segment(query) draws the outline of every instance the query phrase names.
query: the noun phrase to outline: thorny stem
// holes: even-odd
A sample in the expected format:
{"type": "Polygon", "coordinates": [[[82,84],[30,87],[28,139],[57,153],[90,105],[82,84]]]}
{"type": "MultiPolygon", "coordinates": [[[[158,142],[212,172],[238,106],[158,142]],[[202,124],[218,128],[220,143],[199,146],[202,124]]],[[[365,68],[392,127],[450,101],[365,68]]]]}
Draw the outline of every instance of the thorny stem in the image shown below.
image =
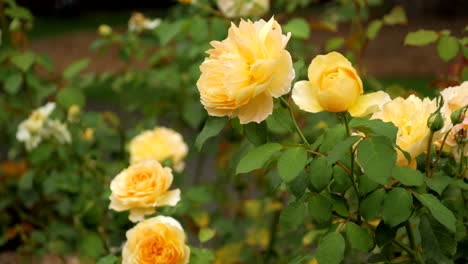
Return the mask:
{"type": "Polygon", "coordinates": [[[426,153],[426,176],[429,177],[430,177],[430,173],[431,167],[430,162],[432,142],[434,134],[431,130],[428,142],[428,145],[426,153]]]}
{"type": "Polygon", "coordinates": [[[309,143],[307,140],[299,127],[295,118],[294,113],[292,108],[287,100],[281,97],[279,97],[282,102],[286,105],[288,109],[292,120],[296,130],[299,135],[304,143],[307,147],[311,145],[309,143]]]}
{"type": "Polygon", "coordinates": [[[429,177],[432,178],[433,176],[439,161],[441,157],[442,151],[443,153],[443,148],[450,132],[452,130],[449,130],[444,136],[444,137],[441,144],[440,149],[437,155],[436,159],[434,163],[434,165],[430,173],[429,177]]]}

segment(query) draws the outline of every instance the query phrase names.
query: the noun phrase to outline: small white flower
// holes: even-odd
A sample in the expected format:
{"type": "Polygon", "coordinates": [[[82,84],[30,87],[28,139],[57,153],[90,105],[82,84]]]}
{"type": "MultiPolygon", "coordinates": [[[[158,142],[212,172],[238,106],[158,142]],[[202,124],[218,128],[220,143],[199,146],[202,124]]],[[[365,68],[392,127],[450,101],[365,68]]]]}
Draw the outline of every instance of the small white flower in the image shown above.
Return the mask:
{"type": "Polygon", "coordinates": [[[47,138],[54,137],[58,142],[62,144],[67,143],[71,143],[71,137],[70,133],[67,128],[66,124],[62,123],[58,120],[54,119],[56,120],[48,120],[44,129],[44,137],[47,138]]]}
{"type": "Polygon", "coordinates": [[[144,29],[148,30],[152,30],[159,26],[161,23],[161,19],[157,18],[158,19],[151,20],[147,20],[144,24],[144,29]]]}

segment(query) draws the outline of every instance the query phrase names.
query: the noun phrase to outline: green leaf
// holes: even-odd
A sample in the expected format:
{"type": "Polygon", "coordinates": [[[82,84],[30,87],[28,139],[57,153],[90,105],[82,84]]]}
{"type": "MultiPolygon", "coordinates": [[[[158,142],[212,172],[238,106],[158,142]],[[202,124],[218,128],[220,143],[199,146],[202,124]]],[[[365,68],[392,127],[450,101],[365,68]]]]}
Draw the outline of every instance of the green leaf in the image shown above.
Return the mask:
{"type": "Polygon", "coordinates": [[[33,165],[37,165],[46,161],[50,158],[54,150],[54,145],[50,144],[43,144],[45,143],[41,144],[36,148],[31,151],[29,157],[30,161],[33,165]]]}
{"type": "Polygon", "coordinates": [[[427,208],[428,208],[433,217],[443,225],[449,230],[454,233],[456,230],[456,219],[452,212],[439,201],[434,195],[430,194],[422,194],[415,197],[427,208]]]}
{"type": "Polygon", "coordinates": [[[210,240],[215,236],[216,232],[214,229],[208,228],[201,228],[198,234],[199,241],[203,243],[210,240]]]}
{"type": "Polygon", "coordinates": [[[389,139],[384,137],[374,137],[362,140],[358,145],[357,150],[357,157],[361,165],[369,178],[377,183],[384,185],[388,184],[391,176],[393,167],[395,166],[396,160],[396,152],[391,143],[389,139]]]}
{"type": "Polygon", "coordinates": [[[209,117],[206,122],[202,130],[195,140],[195,146],[199,152],[200,150],[201,152],[202,147],[206,140],[219,134],[224,127],[227,121],[227,118],[215,117],[209,117]]]}
{"type": "Polygon", "coordinates": [[[383,24],[381,20],[374,20],[368,24],[366,35],[370,40],[374,40],[378,34],[383,24]]]}
{"type": "Polygon", "coordinates": [[[441,195],[448,185],[453,182],[453,178],[449,177],[450,176],[443,175],[436,173],[432,178],[424,177],[424,180],[429,188],[435,191],[440,195],[441,195]]]}
{"type": "Polygon", "coordinates": [[[293,124],[290,117],[289,112],[286,108],[279,107],[273,111],[273,114],[268,117],[266,121],[268,127],[273,133],[277,133],[282,134],[290,132],[293,130],[293,124]]]}
{"type": "Polygon", "coordinates": [[[27,172],[22,175],[18,182],[18,188],[21,190],[28,190],[32,189],[35,173],[33,170],[28,170],[27,172]]]}
{"type": "Polygon", "coordinates": [[[156,27],[154,31],[158,37],[162,46],[166,45],[179,34],[186,21],[184,20],[178,20],[173,23],[168,22],[166,21],[162,21],[160,25],[156,27]]]}
{"type": "Polygon", "coordinates": [[[332,212],[332,204],[329,199],[320,194],[317,194],[310,199],[307,205],[308,205],[308,214],[318,223],[325,223],[329,221],[330,221],[332,212]]]}
{"type": "Polygon", "coordinates": [[[374,181],[367,176],[366,174],[363,174],[359,176],[359,185],[358,187],[361,194],[366,194],[376,189],[379,185],[379,184],[374,181]]]}
{"type": "Polygon", "coordinates": [[[313,188],[318,192],[319,192],[326,188],[328,185],[330,183],[333,171],[331,166],[329,164],[328,166],[327,158],[323,156],[320,156],[316,158],[310,163],[309,170],[309,177],[313,188]]]}
{"type": "Polygon", "coordinates": [[[104,244],[99,235],[98,235],[94,233],[90,233],[92,234],[85,235],[81,240],[80,249],[83,254],[91,257],[95,258],[99,257],[102,253],[104,249],[104,244]]]}
{"type": "Polygon", "coordinates": [[[397,187],[392,190],[385,195],[383,204],[382,209],[382,217],[385,223],[393,227],[405,221],[410,217],[413,206],[413,199],[411,195],[403,188],[397,187]]]}
{"type": "Polygon", "coordinates": [[[32,65],[34,61],[36,56],[34,53],[30,52],[25,52],[11,57],[11,62],[21,70],[24,72],[26,72],[32,65]]]}
{"type": "Polygon", "coordinates": [[[364,117],[360,118],[353,118],[350,123],[350,127],[358,130],[364,133],[369,136],[383,136],[389,138],[393,143],[396,142],[396,136],[398,129],[393,123],[389,122],[385,122],[379,119],[375,119],[369,120],[368,117],[364,117]]]}
{"type": "Polygon", "coordinates": [[[270,159],[272,155],[281,150],[282,146],[277,143],[269,143],[255,148],[246,154],[240,161],[236,169],[236,174],[249,172],[263,167],[266,162],[270,159]]]}
{"type": "Polygon", "coordinates": [[[376,229],[375,233],[376,237],[375,237],[377,245],[382,248],[393,241],[396,235],[398,228],[392,228],[385,224],[384,221],[380,221],[380,222],[376,229]]]}
{"type": "Polygon", "coordinates": [[[402,6],[395,6],[391,11],[391,12],[383,17],[383,22],[388,25],[405,24],[407,24],[407,20],[405,12],[402,6]]]}
{"type": "Polygon", "coordinates": [[[17,72],[10,74],[6,79],[4,83],[4,87],[5,91],[12,95],[16,94],[20,89],[23,83],[23,77],[21,73],[17,72]]]}
{"type": "MultiPolygon", "coordinates": [[[[318,139],[317,137],[317,142],[322,145],[320,145],[320,152],[323,153],[328,153],[336,144],[336,142],[340,142],[346,138],[346,131],[344,126],[342,125],[335,125],[335,126],[328,130],[324,135],[322,134],[324,136],[323,140],[320,140],[320,136],[318,139]]],[[[315,149],[315,147],[316,146],[313,146],[314,148],[311,149],[315,149]]],[[[313,145],[316,145],[315,142],[313,145]]]]}
{"type": "Polygon", "coordinates": [[[460,46],[458,42],[457,38],[456,38],[452,36],[444,36],[439,39],[439,40],[437,44],[437,48],[439,56],[445,61],[447,62],[456,57],[459,51],[460,46]]]}
{"type": "Polygon", "coordinates": [[[266,143],[267,139],[267,129],[266,122],[259,123],[251,122],[244,126],[244,130],[248,139],[253,145],[258,146],[266,143]]]}
{"type": "Polygon", "coordinates": [[[305,216],[306,210],[306,206],[305,204],[301,202],[295,201],[285,206],[281,211],[279,223],[284,227],[288,229],[296,229],[303,221],[305,216]]]}
{"type": "Polygon", "coordinates": [[[332,182],[331,187],[332,192],[346,192],[352,185],[352,183],[349,177],[343,169],[339,166],[335,165],[332,170],[333,172],[333,177],[334,181],[332,182]]]}
{"type": "Polygon", "coordinates": [[[339,49],[344,43],[344,38],[340,37],[335,37],[337,38],[332,38],[328,40],[325,46],[325,51],[329,52],[332,51],[339,49]]]}
{"type": "Polygon", "coordinates": [[[395,166],[393,169],[392,173],[392,177],[397,180],[404,185],[409,186],[419,186],[423,184],[424,180],[424,175],[419,171],[412,169],[408,167],[395,166]]]}
{"type": "Polygon", "coordinates": [[[5,14],[13,18],[17,18],[25,20],[29,20],[28,21],[33,19],[33,17],[31,13],[28,9],[18,6],[11,6],[5,10],[5,14]]]}
{"type": "Polygon", "coordinates": [[[454,233],[451,232],[429,215],[425,214],[420,219],[419,229],[421,237],[421,245],[423,249],[423,254],[427,259],[435,261],[430,263],[439,263],[443,264],[447,263],[454,263],[450,260],[455,253],[457,248],[457,244],[454,233]]]}
{"type": "Polygon", "coordinates": [[[90,62],[90,59],[86,58],[85,58],[72,63],[65,69],[63,73],[63,77],[66,79],[70,79],[76,76],[88,66],[90,62]]]}
{"type": "Polygon", "coordinates": [[[85,104],[85,97],[82,91],[78,89],[69,87],[67,88],[61,89],[57,94],[57,103],[67,109],[73,105],[78,105],[81,109],[85,104]]]}
{"type": "Polygon", "coordinates": [[[375,219],[380,216],[380,213],[383,199],[384,199],[385,194],[385,190],[383,189],[378,189],[372,192],[372,193],[362,200],[360,208],[361,212],[361,215],[368,221],[375,219]]]}
{"type": "Polygon", "coordinates": [[[407,45],[422,46],[435,42],[438,38],[439,37],[437,33],[437,32],[430,30],[424,30],[422,29],[417,31],[408,33],[406,37],[405,36],[404,44],[407,45]]]}
{"type": "Polygon", "coordinates": [[[295,147],[286,150],[282,154],[278,160],[278,171],[279,175],[284,182],[289,182],[295,179],[304,169],[307,163],[307,153],[305,149],[301,147],[295,147]]]}
{"type": "Polygon", "coordinates": [[[117,264],[118,262],[118,257],[117,257],[113,255],[108,255],[104,257],[103,257],[98,260],[96,264],[117,264]]]}
{"type": "Polygon", "coordinates": [[[373,247],[373,239],[370,235],[365,229],[360,226],[359,226],[352,222],[348,222],[345,227],[347,239],[350,243],[352,248],[354,248],[362,251],[367,252],[373,247]]]}
{"type": "Polygon", "coordinates": [[[302,197],[303,195],[304,194],[309,182],[309,178],[306,172],[303,170],[294,180],[289,183],[289,186],[292,193],[298,198],[302,197]]]}
{"type": "Polygon", "coordinates": [[[350,152],[350,148],[362,137],[356,136],[352,136],[345,139],[345,140],[338,143],[333,148],[329,153],[327,160],[328,164],[332,165],[334,163],[339,160],[343,160],[346,154],[350,152]]]}
{"type": "Polygon", "coordinates": [[[201,264],[212,263],[215,259],[215,255],[213,251],[209,249],[203,248],[205,249],[190,247],[190,264],[201,264]]]}
{"type": "Polygon", "coordinates": [[[305,19],[301,18],[293,18],[285,25],[283,27],[283,32],[291,32],[291,37],[299,39],[304,40],[309,38],[310,34],[310,29],[309,25],[305,19]]]}
{"type": "Polygon", "coordinates": [[[344,256],[345,246],[345,242],[341,234],[337,232],[333,232],[328,234],[322,238],[316,251],[316,258],[319,263],[334,264],[339,264],[343,260],[344,256]]]}
{"type": "Polygon", "coordinates": [[[188,123],[192,128],[197,129],[198,129],[205,116],[205,113],[203,108],[199,101],[193,101],[184,105],[184,109],[183,116],[184,121],[188,123]]]}

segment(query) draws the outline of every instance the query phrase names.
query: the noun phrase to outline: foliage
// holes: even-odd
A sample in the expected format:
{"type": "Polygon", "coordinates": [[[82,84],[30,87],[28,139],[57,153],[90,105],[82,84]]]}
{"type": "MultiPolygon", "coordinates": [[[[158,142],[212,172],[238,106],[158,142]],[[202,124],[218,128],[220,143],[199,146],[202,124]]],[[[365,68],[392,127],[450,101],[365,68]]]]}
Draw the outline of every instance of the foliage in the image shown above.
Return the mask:
{"type": "MultiPolygon", "coordinates": [[[[186,171],[174,173],[173,187],[181,189],[181,201],[175,206],[158,209],[157,214],[173,216],[182,223],[191,245],[191,263],[423,263],[461,263],[466,261],[467,196],[468,186],[464,177],[468,159],[463,153],[456,159],[455,154],[431,147],[417,158],[418,168],[396,166],[398,129],[394,124],[366,117],[352,117],[347,113],[301,113],[292,103],[290,92],[275,100],[273,112],[264,122],[241,125],[238,118],[208,117],[202,105],[196,83],[200,75],[199,67],[211,47],[209,41],[226,39],[230,22],[209,0],[182,1],[170,9],[166,17],[157,23],[149,18],[124,32],[103,26],[99,28],[100,38],[91,43],[90,50],[102,54],[116,47],[124,67],[115,73],[91,74],[87,69],[91,59],[85,58],[74,62],[58,74],[51,59],[23,48],[34,19],[29,11],[10,0],[0,0],[0,18],[8,22],[2,26],[0,57],[0,136],[2,144],[0,178],[0,249],[42,255],[50,252],[60,255],[79,254],[83,261],[101,264],[122,263],[120,251],[127,231],[134,225],[127,220],[128,212],[109,211],[110,181],[129,164],[127,145],[132,138],[146,129],[164,125],[180,132],[189,146],[186,171]],[[17,138],[18,126],[45,102],[56,102],[56,107],[48,118],[64,125],[72,136],[68,144],[53,137],[45,137],[30,151],[17,138]]],[[[368,44],[377,37],[382,27],[406,24],[407,18],[402,7],[396,6],[379,18],[369,13],[384,1],[330,1],[317,24],[293,14],[315,1],[273,1],[272,12],[289,14],[282,32],[291,32],[292,38],[287,48],[293,57],[296,80],[306,79],[308,60],[325,51],[341,49],[363,77],[366,91],[384,87],[365,73],[364,56],[368,44]],[[323,47],[309,42],[316,30],[335,32],[340,23],[348,23],[352,26],[347,36],[335,34],[323,47]]],[[[421,30],[407,34],[405,45],[421,46],[436,42],[438,55],[446,62],[460,56],[467,57],[466,37],[458,37],[447,31],[421,30]]],[[[451,82],[460,83],[465,77],[461,74],[451,82]]],[[[163,166],[173,165],[168,160],[163,166]]]]}

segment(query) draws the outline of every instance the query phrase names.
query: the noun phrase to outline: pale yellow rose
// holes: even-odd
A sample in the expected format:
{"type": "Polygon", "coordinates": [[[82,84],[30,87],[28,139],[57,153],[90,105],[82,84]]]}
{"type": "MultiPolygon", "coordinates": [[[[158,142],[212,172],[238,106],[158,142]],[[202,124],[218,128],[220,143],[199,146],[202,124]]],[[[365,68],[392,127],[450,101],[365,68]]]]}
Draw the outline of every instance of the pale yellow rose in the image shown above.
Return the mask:
{"type": "Polygon", "coordinates": [[[270,0],[218,0],[218,6],[221,11],[225,16],[229,18],[242,17],[254,16],[259,17],[266,13],[269,9],[270,5],[270,0]]]}
{"type": "MultiPolygon", "coordinates": [[[[397,150],[397,165],[402,166],[409,166],[414,168],[416,166],[416,162],[415,158],[426,151],[430,134],[430,130],[427,126],[427,120],[431,114],[437,110],[436,100],[430,100],[428,97],[423,100],[413,95],[412,95],[405,99],[399,97],[384,105],[382,110],[373,114],[372,119],[380,119],[386,122],[392,122],[398,129],[396,142],[399,147],[410,154],[412,160],[410,165],[402,152],[397,150]]],[[[439,140],[436,136],[433,140],[439,140]]]]}
{"type": "Polygon", "coordinates": [[[245,124],[251,122],[260,122],[264,120],[273,112],[273,97],[277,98],[289,92],[294,75],[291,56],[285,47],[290,38],[290,33],[283,36],[281,26],[272,18],[267,22],[263,20],[255,22],[241,20],[238,27],[232,23],[226,40],[210,42],[214,48],[206,52],[211,55],[200,65],[201,75],[197,83],[201,97],[201,101],[210,116],[220,116],[239,117],[240,123],[245,124]]]}
{"type": "Polygon", "coordinates": [[[173,180],[173,176],[170,168],[163,167],[156,161],[151,161],[145,161],[132,165],[117,175],[112,181],[110,187],[112,192],[110,198],[110,208],[116,211],[121,211],[130,210],[130,220],[134,222],[143,220],[145,215],[153,214],[156,210],[155,207],[166,206],[175,206],[180,199],[180,189],[168,190],[171,185],[173,180]]]}
{"type": "Polygon", "coordinates": [[[185,264],[189,263],[190,249],[185,243],[186,237],[184,230],[178,221],[170,217],[162,216],[158,216],[140,222],[126,233],[127,240],[123,246],[122,255],[122,264],[185,264]]]}
{"type": "Polygon", "coordinates": [[[182,171],[185,165],[183,161],[188,152],[188,148],[183,139],[182,135],[171,129],[163,127],[157,127],[152,130],[144,131],[129,142],[130,162],[132,164],[147,160],[155,160],[161,163],[168,159],[172,161],[174,170],[178,172],[182,171]]]}
{"type": "Polygon", "coordinates": [[[294,101],[302,110],[313,113],[324,111],[335,112],[341,112],[348,111],[352,116],[359,117],[364,116],[381,109],[384,104],[390,101],[389,95],[381,91],[363,95],[363,86],[360,78],[350,62],[342,55],[336,52],[331,52],[325,55],[318,55],[312,61],[308,69],[308,77],[309,81],[300,81],[295,84],[292,93],[292,97],[294,101]]]}
{"type": "Polygon", "coordinates": [[[444,134],[450,131],[449,136],[445,145],[444,146],[444,151],[450,152],[456,144],[448,144],[449,141],[454,142],[454,134],[452,130],[453,126],[450,116],[455,111],[463,107],[464,106],[468,105],[468,81],[466,81],[459,86],[451,87],[442,90],[440,94],[444,100],[444,104],[441,110],[444,120],[444,126],[441,130],[437,132],[438,135],[441,134],[440,139],[434,142],[434,145],[438,148],[440,148],[442,142],[442,138],[444,134]]]}
{"type": "Polygon", "coordinates": [[[441,96],[443,97],[444,101],[444,108],[451,113],[460,108],[464,106],[468,105],[468,81],[464,81],[461,85],[454,87],[450,87],[445,89],[441,91],[441,96]]]}

